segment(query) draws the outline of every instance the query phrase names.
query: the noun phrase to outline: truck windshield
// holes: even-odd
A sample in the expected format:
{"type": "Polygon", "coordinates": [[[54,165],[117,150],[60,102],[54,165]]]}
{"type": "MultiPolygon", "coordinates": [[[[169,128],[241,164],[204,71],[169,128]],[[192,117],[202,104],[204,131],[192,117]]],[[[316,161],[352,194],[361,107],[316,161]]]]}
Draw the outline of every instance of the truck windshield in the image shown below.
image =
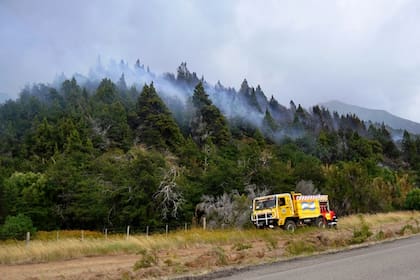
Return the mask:
{"type": "Polygon", "coordinates": [[[276,206],[276,202],[275,198],[268,198],[270,199],[266,199],[256,200],[255,203],[255,208],[256,210],[260,210],[272,208],[276,206]]]}

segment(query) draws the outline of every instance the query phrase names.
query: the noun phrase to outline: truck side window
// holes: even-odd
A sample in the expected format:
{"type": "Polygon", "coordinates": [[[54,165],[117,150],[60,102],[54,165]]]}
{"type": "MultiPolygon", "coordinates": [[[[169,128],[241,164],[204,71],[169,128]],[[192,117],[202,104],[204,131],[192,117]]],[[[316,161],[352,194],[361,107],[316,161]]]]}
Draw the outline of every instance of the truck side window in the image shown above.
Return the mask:
{"type": "Polygon", "coordinates": [[[281,206],[285,205],[285,198],[279,198],[278,201],[278,205],[281,206]]]}

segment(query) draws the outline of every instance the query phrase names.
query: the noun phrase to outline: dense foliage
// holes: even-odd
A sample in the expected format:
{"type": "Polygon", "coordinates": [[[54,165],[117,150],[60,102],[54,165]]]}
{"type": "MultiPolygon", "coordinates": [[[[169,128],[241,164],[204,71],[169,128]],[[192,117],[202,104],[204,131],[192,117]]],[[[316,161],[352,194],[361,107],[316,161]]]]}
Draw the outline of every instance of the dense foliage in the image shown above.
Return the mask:
{"type": "MultiPolygon", "coordinates": [[[[298,182],[311,182],[319,191],[330,195],[332,207],[341,215],[362,212],[373,212],[418,207],[420,138],[405,131],[398,142],[393,139],[395,131],[382,124],[367,124],[353,115],[340,116],[316,105],[308,111],[292,102],[288,108],[280,104],[272,97],[268,100],[259,86],[254,90],[245,79],[239,91],[223,87],[219,82],[214,88],[188,71],[184,62],[178,70],[177,76],[169,74],[157,80],[157,89],[153,83],[144,84],[139,93],[135,85],[128,87],[123,74],[116,84],[109,78],[79,82],[74,78],[62,81],[59,86],[36,85],[24,89],[17,100],[10,100],[0,106],[0,224],[19,224],[11,217],[29,217],[36,229],[98,229],[130,225],[137,227],[196,222],[211,209],[221,209],[220,222],[235,225],[245,217],[241,211],[248,208],[249,197],[259,193],[294,191],[298,182]],[[219,205],[212,208],[211,202],[219,205]]],[[[135,71],[146,71],[137,62],[135,71]]]]}
{"type": "Polygon", "coordinates": [[[411,191],[407,194],[407,196],[405,206],[407,209],[414,210],[420,210],[420,189],[415,189],[411,191]]]}
{"type": "Polygon", "coordinates": [[[8,216],[5,221],[4,225],[0,226],[0,237],[3,239],[14,239],[21,240],[25,238],[27,233],[34,234],[36,230],[33,226],[31,219],[23,214],[20,214],[16,216],[8,216]]]}

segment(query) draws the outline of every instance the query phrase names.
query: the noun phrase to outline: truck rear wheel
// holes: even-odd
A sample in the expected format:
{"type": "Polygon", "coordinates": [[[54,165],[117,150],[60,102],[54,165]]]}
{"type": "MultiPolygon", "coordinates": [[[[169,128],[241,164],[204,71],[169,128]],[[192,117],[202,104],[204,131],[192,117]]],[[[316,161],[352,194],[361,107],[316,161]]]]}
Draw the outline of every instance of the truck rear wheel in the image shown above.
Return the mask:
{"type": "Polygon", "coordinates": [[[296,223],[294,221],[290,220],[286,221],[284,225],[284,229],[290,232],[294,232],[296,229],[296,223]]]}

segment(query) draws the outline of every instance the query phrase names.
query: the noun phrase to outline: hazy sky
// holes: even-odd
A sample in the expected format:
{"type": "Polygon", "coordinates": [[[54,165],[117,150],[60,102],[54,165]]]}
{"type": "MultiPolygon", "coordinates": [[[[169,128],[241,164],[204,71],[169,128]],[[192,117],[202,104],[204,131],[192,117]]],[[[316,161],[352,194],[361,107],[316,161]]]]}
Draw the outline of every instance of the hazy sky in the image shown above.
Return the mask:
{"type": "Polygon", "coordinates": [[[420,122],[420,5],[420,0],[382,0],[246,1],[185,1],[151,1],[135,0],[129,1],[71,0],[67,1],[47,0],[0,0],[0,91],[14,97],[27,83],[40,82],[49,83],[62,71],[69,77],[75,72],[86,74],[99,55],[105,60],[112,58],[118,60],[123,59],[133,65],[137,57],[155,73],[174,72],[181,62],[186,61],[189,68],[213,84],[219,79],[224,85],[238,88],[245,77],[252,86],[260,84],[267,96],[273,95],[283,104],[288,106],[290,99],[307,107],[333,99],[365,107],[387,110],[394,114],[420,122]]]}

